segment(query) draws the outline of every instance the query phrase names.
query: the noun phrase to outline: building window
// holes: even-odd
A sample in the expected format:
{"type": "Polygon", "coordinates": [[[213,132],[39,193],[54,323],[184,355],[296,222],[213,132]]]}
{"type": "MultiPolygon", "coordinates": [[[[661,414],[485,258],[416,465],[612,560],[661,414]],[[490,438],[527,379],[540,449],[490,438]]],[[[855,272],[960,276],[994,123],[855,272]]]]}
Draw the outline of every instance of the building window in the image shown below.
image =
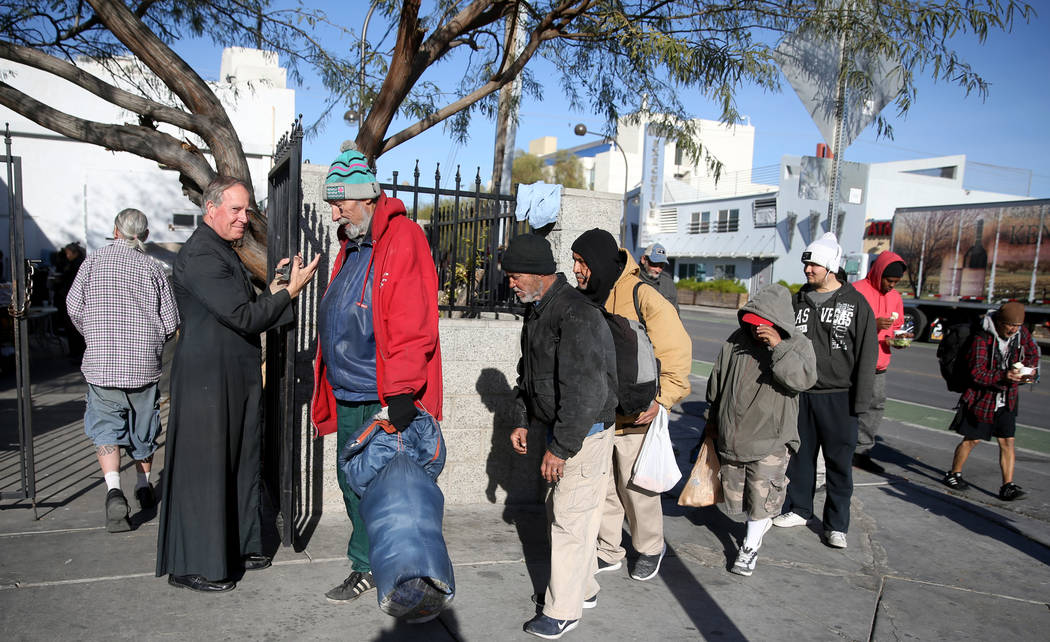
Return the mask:
{"type": "Polygon", "coordinates": [[[710,230],[710,212],[692,212],[688,230],[688,234],[697,234],[708,233],[710,230]]]}
{"type": "Polygon", "coordinates": [[[682,165],[684,162],[684,151],[681,147],[676,144],[675,147],[675,162],[674,160],[675,165],[682,165]]]}
{"type": "Polygon", "coordinates": [[[739,209],[718,210],[718,217],[716,223],[716,232],[734,232],[738,231],[739,225],[739,209]]]}
{"type": "Polygon", "coordinates": [[[728,279],[732,280],[735,279],[735,264],[729,264],[725,265],[715,265],[715,279],[728,279]]]}
{"type": "Polygon", "coordinates": [[[703,280],[704,274],[704,268],[703,264],[687,263],[679,263],[677,267],[678,279],[690,279],[703,280]]]}
{"type": "Polygon", "coordinates": [[[666,234],[673,234],[677,232],[678,221],[677,218],[677,208],[666,208],[660,210],[659,215],[657,233],[666,234]]]}
{"type": "Polygon", "coordinates": [[[202,217],[202,214],[188,213],[173,213],[171,227],[174,229],[193,229],[197,227],[202,217]]]}
{"type": "Polygon", "coordinates": [[[776,199],[766,199],[764,200],[757,200],[753,202],[754,228],[775,227],[777,220],[776,203],[776,199]]]}

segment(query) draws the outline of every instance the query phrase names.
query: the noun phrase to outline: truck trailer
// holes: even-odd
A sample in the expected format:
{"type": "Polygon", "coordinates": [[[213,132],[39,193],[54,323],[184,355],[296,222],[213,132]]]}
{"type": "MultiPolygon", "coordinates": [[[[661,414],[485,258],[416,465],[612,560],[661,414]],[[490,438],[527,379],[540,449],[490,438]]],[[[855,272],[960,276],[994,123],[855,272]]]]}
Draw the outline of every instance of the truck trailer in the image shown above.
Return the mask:
{"type": "MultiPolygon", "coordinates": [[[[1026,324],[1041,344],[1050,341],[1047,323],[1050,319],[1050,199],[958,205],[897,208],[892,221],[891,250],[900,255],[907,265],[907,271],[896,288],[902,293],[906,320],[919,339],[939,341],[945,329],[954,324],[974,321],[988,310],[1008,301],[1020,301],[1026,305],[1026,324]]],[[[862,257],[850,256],[846,268],[851,281],[864,276],[868,262],[862,257]]]]}

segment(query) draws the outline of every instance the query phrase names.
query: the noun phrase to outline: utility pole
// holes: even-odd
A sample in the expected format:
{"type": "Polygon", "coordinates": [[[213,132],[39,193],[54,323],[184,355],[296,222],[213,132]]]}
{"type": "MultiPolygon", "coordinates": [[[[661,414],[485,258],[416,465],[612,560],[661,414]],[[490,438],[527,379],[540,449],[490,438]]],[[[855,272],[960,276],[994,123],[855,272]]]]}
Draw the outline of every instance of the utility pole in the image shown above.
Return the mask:
{"type": "MultiPolygon", "coordinates": [[[[512,184],[512,171],[521,88],[520,77],[516,77],[512,82],[503,86],[500,91],[497,116],[492,171],[492,193],[509,194],[512,184]],[[508,142],[511,148],[508,153],[508,142]]],[[[513,62],[521,52],[522,46],[521,31],[518,25],[518,10],[516,6],[506,18],[505,35],[506,52],[504,68],[513,62]]]]}

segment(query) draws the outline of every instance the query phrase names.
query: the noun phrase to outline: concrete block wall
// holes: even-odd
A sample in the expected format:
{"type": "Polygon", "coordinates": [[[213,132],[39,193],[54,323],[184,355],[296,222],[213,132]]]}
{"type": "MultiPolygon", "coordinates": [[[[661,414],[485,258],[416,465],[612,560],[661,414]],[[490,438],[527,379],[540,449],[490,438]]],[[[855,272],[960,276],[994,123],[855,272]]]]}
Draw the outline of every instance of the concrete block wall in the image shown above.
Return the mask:
{"type": "MultiPolygon", "coordinates": [[[[448,504],[490,503],[513,504],[541,502],[545,490],[538,473],[546,437],[537,433],[530,434],[529,455],[519,457],[510,447],[512,389],[516,380],[516,367],[520,351],[521,318],[501,314],[499,318],[439,320],[443,367],[444,417],[441,426],[446,442],[446,466],[438,481],[448,504]]],[[[295,519],[305,525],[325,511],[343,512],[343,502],[335,477],[337,451],[335,434],[314,439],[307,412],[313,383],[313,360],[316,347],[316,313],[320,294],[324,291],[338,246],[328,207],[321,199],[321,189],[327,166],[303,165],[304,212],[301,230],[304,257],[309,258],[318,252],[324,253],[315,283],[300,297],[296,365],[296,402],[298,406],[299,487],[297,493],[301,514],[295,519]]],[[[623,199],[616,195],[565,188],[558,222],[547,233],[560,271],[574,284],[570,245],[582,231],[599,226],[617,235],[623,199]]]]}

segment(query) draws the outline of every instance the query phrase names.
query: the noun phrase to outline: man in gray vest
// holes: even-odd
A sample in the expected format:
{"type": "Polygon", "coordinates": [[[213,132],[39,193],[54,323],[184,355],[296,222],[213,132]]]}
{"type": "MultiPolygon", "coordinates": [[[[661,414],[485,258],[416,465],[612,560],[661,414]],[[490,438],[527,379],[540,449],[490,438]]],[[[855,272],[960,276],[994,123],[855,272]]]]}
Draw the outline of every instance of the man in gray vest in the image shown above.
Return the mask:
{"type": "Polygon", "coordinates": [[[676,311],[680,313],[677,298],[677,290],[671,273],[667,271],[670,267],[665,249],[660,243],[654,243],[647,247],[640,259],[640,265],[639,276],[644,282],[648,283],[658,290],[674,307],[676,311]]]}

